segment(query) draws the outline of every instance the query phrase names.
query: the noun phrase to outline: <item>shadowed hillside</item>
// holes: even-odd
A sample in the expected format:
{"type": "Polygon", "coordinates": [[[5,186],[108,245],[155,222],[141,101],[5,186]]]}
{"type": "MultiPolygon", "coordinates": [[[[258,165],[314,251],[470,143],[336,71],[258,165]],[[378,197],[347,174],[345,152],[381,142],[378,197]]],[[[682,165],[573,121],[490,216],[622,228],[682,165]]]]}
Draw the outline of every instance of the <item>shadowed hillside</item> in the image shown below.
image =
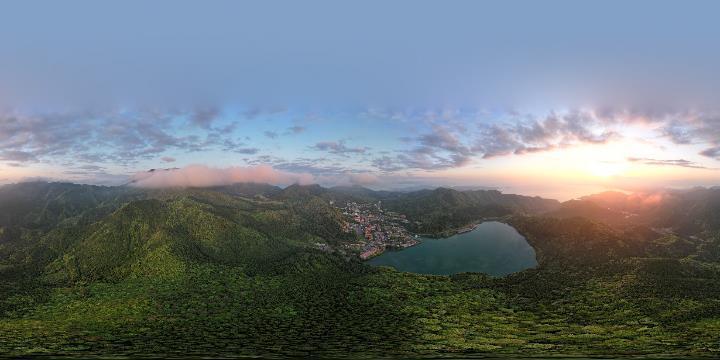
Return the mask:
{"type": "Polygon", "coordinates": [[[720,219],[717,215],[720,211],[720,188],[696,188],[688,190],[665,190],[645,193],[625,194],[617,192],[608,192],[587,196],[580,199],[566,202],[556,211],[547,215],[562,217],[581,216],[616,226],[635,225],[642,225],[658,228],[665,228],[684,235],[696,235],[706,232],[720,231],[720,219]]]}

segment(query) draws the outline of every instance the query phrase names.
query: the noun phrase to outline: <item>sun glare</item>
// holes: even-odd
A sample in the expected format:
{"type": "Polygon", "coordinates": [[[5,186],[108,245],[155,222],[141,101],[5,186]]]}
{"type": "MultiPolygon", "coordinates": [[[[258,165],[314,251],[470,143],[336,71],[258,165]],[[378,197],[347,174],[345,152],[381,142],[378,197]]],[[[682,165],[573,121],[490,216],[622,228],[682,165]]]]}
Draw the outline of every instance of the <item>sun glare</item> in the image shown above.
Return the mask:
{"type": "Polygon", "coordinates": [[[599,162],[592,163],[589,167],[589,172],[594,176],[603,178],[607,178],[616,176],[620,175],[627,170],[627,163],[617,162],[597,161],[599,162]]]}

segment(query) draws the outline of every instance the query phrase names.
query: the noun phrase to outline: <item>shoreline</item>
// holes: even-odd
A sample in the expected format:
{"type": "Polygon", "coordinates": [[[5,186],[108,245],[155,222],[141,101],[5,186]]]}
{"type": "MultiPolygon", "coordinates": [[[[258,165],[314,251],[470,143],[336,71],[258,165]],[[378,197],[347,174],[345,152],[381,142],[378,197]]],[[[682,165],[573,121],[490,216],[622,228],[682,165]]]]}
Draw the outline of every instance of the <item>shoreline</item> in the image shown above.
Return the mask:
{"type": "Polygon", "coordinates": [[[494,221],[503,223],[512,226],[509,221],[512,216],[503,216],[501,217],[486,217],[461,227],[456,227],[438,233],[426,234],[420,234],[422,233],[415,234],[418,238],[414,238],[416,243],[406,247],[386,247],[380,251],[378,251],[365,257],[363,257],[361,253],[358,257],[363,261],[368,261],[389,251],[401,251],[408,248],[416,246],[422,243],[422,238],[437,240],[446,239],[458,235],[470,232],[474,230],[484,222],[490,222],[494,221]]]}
{"type": "Polygon", "coordinates": [[[481,219],[459,227],[455,227],[440,232],[434,233],[418,234],[418,236],[435,239],[442,239],[452,237],[452,236],[469,232],[475,230],[475,228],[485,222],[495,221],[499,222],[506,223],[510,216],[503,216],[501,217],[486,217],[481,219]]]}
{"type": "Polygon", "coordinates": [[[373,252],[365,257],[362,256],[368,252],[361,253],[357,256],[363,261],[367,261],[371,259],[381,255],[387,252],[397,251],[401,251],[409,248],[414,247],[422,243],[423,242],[415,238],[412,239],[416,241],[413,244],[403,247],[385,246],[382,250],[373,252]]]}

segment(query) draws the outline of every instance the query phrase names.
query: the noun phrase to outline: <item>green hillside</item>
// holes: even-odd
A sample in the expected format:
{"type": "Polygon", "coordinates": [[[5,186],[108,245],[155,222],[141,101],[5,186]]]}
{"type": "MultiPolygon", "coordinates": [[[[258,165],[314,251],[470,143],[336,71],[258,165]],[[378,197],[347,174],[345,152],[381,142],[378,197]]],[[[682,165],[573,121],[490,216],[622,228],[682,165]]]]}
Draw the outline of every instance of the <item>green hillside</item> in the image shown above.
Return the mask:
{"type": "Polygon", "coordinates": [[[536,214],[550,211],[559,205],[558,201],[539,198],[509,194],[504,194],[498,191],[490,190],[461,191],[445,188],[438,188],[434,190],[425,190],[402,194],[388,199],[383,203],[387,208],[406,215],[415,221],[412,225],[415,232],[433,235],[442,235],[450,233],[456,229],[478,221],[483,218],[490,217],[500,217],[518,213],[523,214],[536,214]]]}
{"type": "MultiPolygon", "coordinates": [[[[720,234],[690,241],[616,229],[586,219],[527,216],[528,208],[510,213],[509,222],[525,236],[538,253],[539,267],[501,278],[469,273],[447,277],[401,273],[388,268],[373,268],[345,255],[318,250],[314,243],[342,244],[355,239],[341,230],[342,216],[317,187],[264,195],[216,189],[144,191],[123,202],[118,196],[84,206],[86,221],[60,222],[47,230],[32,230],[23,222],[21,237],[7,236],[1,246],[12,244],[12,256],[0,258],[0,355],[15,356],[37,355],[158,357],[307,356],[345,357],[506,355],[511,356],[605,355],[609,354],[714,357],[720,354],[720,264],[717,257],[720,234]]],[[[108,192],[136,190],[106,188],[108,192]]],[[[447,198],[447,207],[454,201],[454,194],[447,198]]]]}

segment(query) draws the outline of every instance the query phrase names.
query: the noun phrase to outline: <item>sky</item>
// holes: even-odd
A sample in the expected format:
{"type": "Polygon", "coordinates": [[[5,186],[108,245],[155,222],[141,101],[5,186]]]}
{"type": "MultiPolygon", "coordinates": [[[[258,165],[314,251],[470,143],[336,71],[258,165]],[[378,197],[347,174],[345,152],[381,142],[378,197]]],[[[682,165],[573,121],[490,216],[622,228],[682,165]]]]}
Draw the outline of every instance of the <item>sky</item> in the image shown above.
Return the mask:
{"type": "Polygon", "coordinates": [[[720,4],[710,1],[508,1],[310,1],[304,2],[68,1],[64,2],[6,1],[0,3],[0,184],[42,179],[107,185],[136,184],[143,186],[206,186],[238,181],[260,181],[286,185],[297,182],[403,190],[442,186],[498,189],[507,192],[567,199],[607,189],[632,190],[718,185],[720,174],[720,24],[715,20],[720,4]],[[148,174],[148,169],[179,169],[148,174]]]}

